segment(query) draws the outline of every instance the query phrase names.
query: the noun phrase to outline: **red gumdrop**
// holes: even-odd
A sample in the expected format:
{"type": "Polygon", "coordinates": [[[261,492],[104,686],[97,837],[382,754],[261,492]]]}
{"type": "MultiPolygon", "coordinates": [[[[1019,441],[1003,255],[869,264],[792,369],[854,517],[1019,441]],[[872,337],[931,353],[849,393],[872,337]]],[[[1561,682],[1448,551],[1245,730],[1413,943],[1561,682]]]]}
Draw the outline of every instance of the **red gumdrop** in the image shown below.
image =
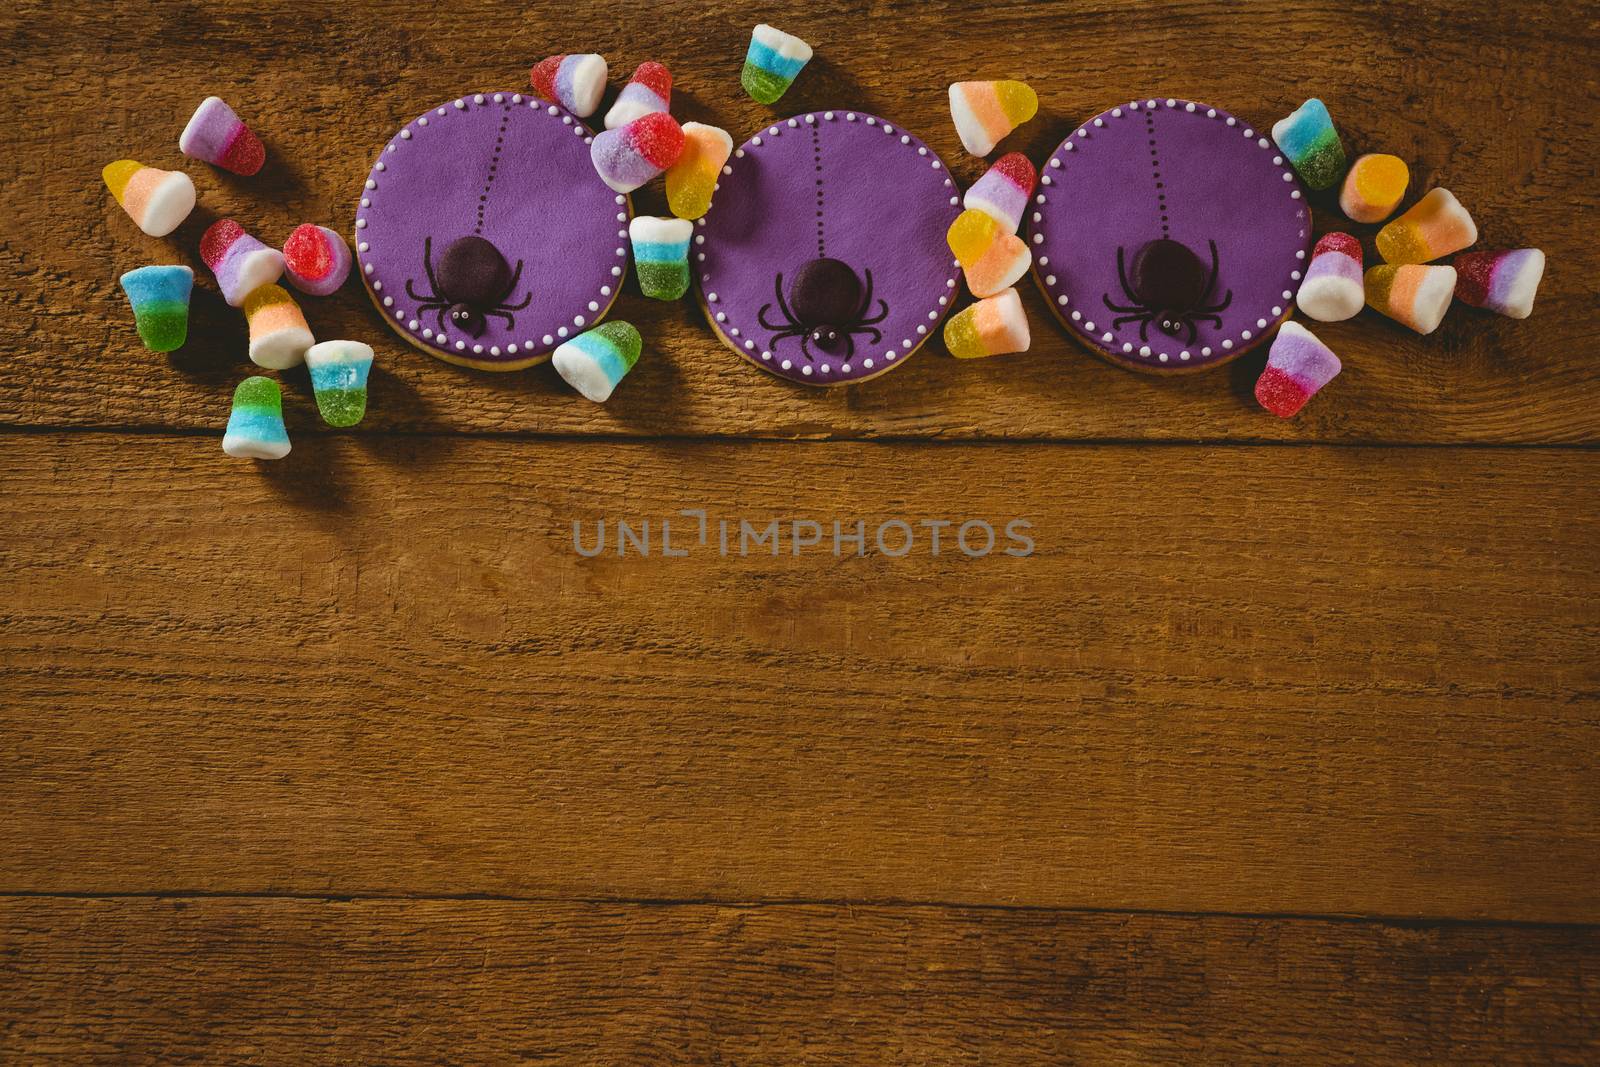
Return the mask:
{"type": "Polygon", "coordinates": [[[264,164],[266,154],[262,142],[249,128],[241,125],[223,152],[219,165],[232,172],[244,176],[251,176],[259,172],[264,164]]]}
{"type": "Polygon", "coordinates": [[[247,232],[235,221],[228,218],[216,220],[202,235],[200,246],[200,253],[203,260],[210,269],[215,270],[230,246],[247,232]]]}
{"type": "Polygon", "coordinates": [[[1465,303],[1479,308],[1487,303],[1493,268],[1498,255],[1492,253],[1470,253],[1457,257],[1452,264],[1457,272],[1456,296],[1465,303]]]}
{"type": "Polygon", "coordinates": [[[1038,175],[1033,165],[1021,152],[1013,152],[1000,157],[991,169],[996,170],[1027,194],[1032,194],[1038,175]]]}
{"type": "Polygon", "coordinates": [[[643,116],[628,125],[628,138],[635,150],[653,166],[663,171],[671,168],[680,157],[684,144],[684,138],[680,124],[668,114],[658,112],[643,116]]]}
{"type": "Polygon", "coordinates": [[[631,82],[640,84],[651,90],[665,103],[669,103],[672,85],[672,77],[667,67],[659,62],[647,61],[638,65],[631,78],[631,82]]]}
{"type": "Polygon", "coordinates": [[[1257,382],[1254,395],[1263,408],[1281,418],[1291,418],[1305,405],[1311,395],[1292,377],[1276,367],[1267,366],[1257,382]]]}
{"type": "Polygon", "coordinates": [[[1359,265],[1364,261],[1360,242],[1351,235],[1340,232],[1330,232],[1319,239],[1314,248],[1313,255],[1318,255],[1331,251],[1343,254],[1351,258],[1359,265]]]}
{"type": "Polygon", "coordinates": [[[567,57],[563,54],[549,57],[536,64],[532,69],[530,75],[530,85],[534,92],[542,98],[551,102],[559,102],[555,87],[556,78],[561,62],[567,57]]]}
{"type": "Polygon", "coordinates": [[[298,277],[314,281],[326,277],[332,269],[333,259],[328,242],[318,227],[309,223],[298,226],[284,243],[283,252],[287,269],[298,277]]]}

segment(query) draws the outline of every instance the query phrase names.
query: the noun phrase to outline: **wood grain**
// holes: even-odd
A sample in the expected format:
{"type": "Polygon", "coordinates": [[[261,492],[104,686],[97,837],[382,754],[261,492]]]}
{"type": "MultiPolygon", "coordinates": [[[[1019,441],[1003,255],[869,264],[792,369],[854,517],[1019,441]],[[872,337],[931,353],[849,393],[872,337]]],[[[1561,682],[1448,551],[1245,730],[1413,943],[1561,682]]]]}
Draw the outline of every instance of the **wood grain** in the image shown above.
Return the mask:
{"type": "Polygon", "coordinates": [[[250,467],[223,457],[212,437],[13,436],[0,482],[12,526],[0,579],[0,653],[4,660],[0,891],[103,892],[181,890],[659,898],[901,900],[1206,911],[1468,917],[1593,922],[1600,918],[1599,617],[1595,588],[1600,456],[1588,451],[817,444],[613,444],[409,438],[302,441],[286,462],[250,467]],[[572,521],[657,518],[702,505],[721,518],[822,520],[1031,519],[1036,554],[967,558],[950,542],[897,559],[818,552],[718,556],[715,542],[676,559],[612,554],[585,560],[572,549],[572,521]]]}
{"type": "Polygon", "coordinates": [[[326,1063],[370,1062],[1055,1064],[1084,1062],[1581,1064],[1600,1056],[1600,993],[1592,970],[1600,945],[1594,928],[1437,927],[1320,921],[836,906],[766,907],[539,904],[488,901],[44,900],[0,899],[0,1046],[20,1061],[326,1063]]]}
{"type": "MultiPolygon", "coordinates": [[[[983,168],[960,151],[946,110],[945,83],[977,75],[1024,77],[1039,90],[1044,111],[1008,143],[1040,160],[1078,120],[1135,93],[1211,99],[1264,126],[1314,92],[1330,102],[1352,150],[1389,150],[1412,162],[1414,187],[1450,186],[1480,221],[1483,247],[1540,245],[1551,258],[1535,316],[1521,324],[1458,308],[1434,337],[1420,338],[1372,314],[1317,330],[1344,358],[1346,373],[1293,423],[1267,418],[1249,395],[1264,354],[1190,381],[1153,381],[1108,367],[1068,341],[1031,287],[1024,294],[1036,341],[1029,355],[974,363],[951,360],[935,345],[883,380],[845,391],[810,391],[768,378],[721,349],[693,307],[644,301],[631,283],[615,313],[640,325],[650,348],[634,375],[605,408],[571,394],[548,369],[498,377],[450,368],[411,350],[390,333],[356,286],[306,308],[318,336],[365,338],[380,349],[371,411],[364,429],[615,435],[1490,442],[1592,442],[1600,438],[1600,377],[1592,280],[1600,268],[1585,221],[1596,209],[1593,160],[1600,146],[1599,35],[1594,9],[1567,5],[1409,2],[1366,8],[1300,0],[1138,6],[998,0],[978,18],[961,8],[862,0],[761,12],[816,41],[820,53],[782,104],[786,112],[833,105],[874,109],[927,138],[965,184],[983,168]]],[[[695,3],[682,17],[613,1],[589,4],[580,22],[562,5],[305,3],[264,10],[237,4],[142,3],[135,23],[113,11],[28,1],[0,17],[0,39],[13,65],[0,99],[27,119],[0,130],[11,168],[0,187],[19,210],[0,234],[0,270],[12,330],[30,339],[0,362],[0,423],[17,426],[214,428],[224,420],[232,387],[247,371],[242,317],[222,305],[202,267],[190,345],[169,359],[138,347],[114,277],[150,260],[194,262],[199,233],[213,217],[231,214],[272,242],[308,219],[347,230],[369,161],[394,128],[431,104],[466,90],[521,87],[530,62],[552,51],[601,50],[619,77],[643,58],[664,59],[676,73],[675,112],[746,136],[772,115],[739,93],[736,75],[755,13],[731,2],[695,3]],[[211,91],[233,99],[267,140],[272,161],[257,179],[236,179],[190,162],[203,201],[194,218],[167,241],[141,237],[101,188],[98,168],[121,155],[176,167],[175,137],[194,102],[211,91]]],[[[305,434],[318,426],[298,370],[291,426],[305,434]]],[[[641,195],[640,211],[663,211],[660,190],[641,195]]],[[[1319,201],[1318,228],[1346,226],[1319,201]]]]}

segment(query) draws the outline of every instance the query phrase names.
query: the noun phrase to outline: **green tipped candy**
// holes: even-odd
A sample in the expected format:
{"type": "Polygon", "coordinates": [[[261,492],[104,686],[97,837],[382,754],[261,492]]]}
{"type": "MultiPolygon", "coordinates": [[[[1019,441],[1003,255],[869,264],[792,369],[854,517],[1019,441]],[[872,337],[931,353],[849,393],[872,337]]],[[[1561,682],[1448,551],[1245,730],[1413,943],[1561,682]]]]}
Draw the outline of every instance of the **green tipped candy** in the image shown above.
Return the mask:
{"type": "Polygon", "coordinates": [[[754,28],[741,76],[741,85],[750,96],[761,103],[770,105],[781,98],[813,55],[812,47],[801,39],[764,23],[754,28]]]}
{"type": "Polygon", "coordinates": [[[558,346],[552,358],[553,366],[565,381],[589,400],[599,403],[607,400],[616,386],[638,361],[642,346],[640,334],[630,323],[614,319],[558,346]]]}
{"type": "Polygon", "coordinates": [[[142,341],[150,351],[170,352],[180,348],[186,342],[189,304],[193,281],[193,271],[187,266],[152,265],[135,269],[122,275],[119,281],[133,309],[136,327],[142,341]]]}
{"type": "Polygon", "coordinates": [[[367,401],[367,380],[374,356],[372,348],[360,341],[334,340],[313,345],[305,355],[320,415],[329,426],[346,427],[356,425],[364,417],[367,401]]]}
{"type": "Polygon", "coordinates": [[[283,420],[280,388],[275,380],[260,376],[253,376],[242,381],[236,389],[232,409],[222,444],[225,454],[239,458],[278,459],[288,454],[291,448],[283,420]]]}

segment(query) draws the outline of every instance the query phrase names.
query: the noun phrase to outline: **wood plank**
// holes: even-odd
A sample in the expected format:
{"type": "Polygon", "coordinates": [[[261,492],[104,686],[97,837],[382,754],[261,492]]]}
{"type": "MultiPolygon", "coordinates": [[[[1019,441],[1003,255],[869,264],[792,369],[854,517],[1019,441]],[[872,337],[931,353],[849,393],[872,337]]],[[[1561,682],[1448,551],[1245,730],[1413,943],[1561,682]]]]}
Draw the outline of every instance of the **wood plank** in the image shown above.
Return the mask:
{"type": "MultiPolygon", "coordinates": [[[[381,352],[366,429],[556,434],[1476,442],[1592,442],[1600,438],[1591,282],[1600,267],[1584,222],[1598,207],[1592,163],[1600,146],[1594,18],[1564,4],[1403,3],[1363,11],[1318,0],[1122,6],[996,0],[979,20],[957,9],[859,0],[836,5],[767,5],[762,14],[817,41],[820,54],[785,100],[784,109],[848,106],[875,109],[925,136],[968,184],[983,166],[959,151],[942,90],[948,81],[981,73],[1023,76],[1040,91],[1044,113],[1008,143],[1040,160],[1077,121],[1135,93],[1212,99],[1265,126],[1313,92],[1331,101],[1351,149],[1393,151],[1412,162],[1415,186],[1447,184],[1480,220],[1484,247],[1541,245],[1552,260],[1534,317],[1520,324],[1460,309],[1426,340],[1373,315],[1317,329],[1345,358],[1345,375],[1291,424],[1260,413],[1250,394],[1263,354],[1201,378],[1158,382],[1107,367],[1066,339],[1030,285],[1024,293],[1036,341],[1029,355],[965,364],[929,347],[904,370],[851,390],[806,391],[764,376],[718,346],[695,308],[644,301],[631,284],[615,312],[640,324],[651,348],[633,377],[603,409],[572,395],[548,369],[498,377],[446,367],[395,340],[357,287],[307,308],[320,336],[369,339],[381,352]]],[[[192,345],[169,359],[139,349],[114,279],[121,270],[148,261],[193,261],[201,228],[215,215],[236,215],[269,240],[310,219],[348,228],[369,160],[399,122],[468,88],[520,87],[531,61],[556,48],[605,51],[619,76],[645,57],[666,60],[678,76],[674,110],[747,136],[772,114],[741,95],[735,80],[754,14],[731,2],[595,4],[579,26],[559,5],[516,9],[474,0],[433,8],[392,0],[260,10],[258,5],[152,0],[136,27],[101,10],[27,1],[0,22],[12,67],[0,100],[31,119],[7,128],[10,200],[40,207],[12,218],[0,267],[13,335],[29,338],[0,361],[0,422],[36,426],[219,427],[246,362],[242,317],[221,304],[207,278],[195,307],[192,345]],[[175,134],[196,99],[213,91],[235,100],[268,139],[273,161],[257,180],[232,179],[192,164],[204,209],[170,241],[139,236],[98,184],[100,165],[125,154],[175,166],[175,134]]],[[[318,425],[303,371],[289,373],[292,426],[307,434],[318,425]]],[[[639,196],[639,211],[663,211],[659,188],[639,196]]],[[[1345,226],[1320,203],[1319,227],[1345,226]]]]}
{"type": "Polygon", "coordinates": [[[652,444],[312,438],[260,469],[226,459],[210,437],[9,436],[0,478],[10,528],[0,545],[0,826],[0,891],[182,890],[721,899],[883,899],[1159,909],[1595,921],[1600,915],[1600,718],[1599,455],[1591,451],[829,444],[652,444]],[[680,559],[612,554],[586,560],[572,549],[572,522],[670,516],[689,506],[760,527],[775,516],[863,522],[1029,518],[1036,553],[968,558],[945,536],[942,552],[835,557],[830,549],[717,555],[715,538],[680,559]]]}
{"type": "Polygon", "coordinates": [[[1600,988],[1594,979],[1600,936],[1593,927],[1405,926],[1352,922],[829,905],[785,907],[603,905],[477,901],[318,901],[258,899],[80,900],[0,899],[0,1046],[19,1059],[136,1062],[1008,1063],[1118,1062],[1591,1063],[1600,1055],[1600,988]]]}

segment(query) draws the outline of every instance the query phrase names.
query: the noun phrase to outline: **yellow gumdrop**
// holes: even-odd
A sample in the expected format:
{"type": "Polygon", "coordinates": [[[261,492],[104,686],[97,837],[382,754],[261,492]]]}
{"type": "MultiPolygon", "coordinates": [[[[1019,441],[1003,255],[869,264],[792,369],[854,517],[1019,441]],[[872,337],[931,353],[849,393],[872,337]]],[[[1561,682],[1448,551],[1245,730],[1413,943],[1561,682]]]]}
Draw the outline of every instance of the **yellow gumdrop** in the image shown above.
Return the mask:
{"type": "Polygon", "coordinates": [[[1038,101],[1036,93],[1025,83],[1017,81],[1000,81],[995,83],[998,100],[1002,109],[1014,127],[1031,120],[1036,114],[1038,109],[1038,101]]]}
{"type": "Polygon", "coordinates": [[[947,349],[955,358],[975,358],[987,355],[977,325],[977,303],[964,309],[949,320],[944,330],[944,338],[947,349]]]}
{"type": "Polygon", "coordinates": [[[123,200],[125,191],[133,176],[145,166],[141,163],[133,160],[124,159],[115,161],[103,168],[102,175],[106,185],[120,204],[123,200]]]}
{"type": "Polygon", "coordinates": [[[977,262],[993,242],[998,232],[998,223],[985,212],[975,209],[967,209],[962,212],[947,231],[947,243],[958,261],[965,267],[977,262]]]}

